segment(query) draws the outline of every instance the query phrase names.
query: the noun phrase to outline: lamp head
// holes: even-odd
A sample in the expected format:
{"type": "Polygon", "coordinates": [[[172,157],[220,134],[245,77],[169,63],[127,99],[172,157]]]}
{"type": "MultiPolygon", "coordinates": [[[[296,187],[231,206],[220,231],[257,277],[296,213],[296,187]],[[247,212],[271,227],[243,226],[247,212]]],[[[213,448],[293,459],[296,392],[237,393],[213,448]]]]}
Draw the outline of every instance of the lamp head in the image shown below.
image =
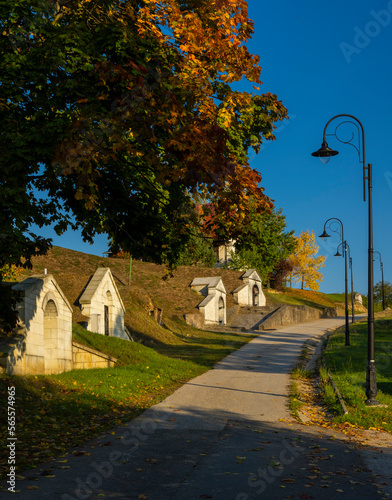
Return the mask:
{"type": "Polygon", "coordinates": [[[320,158],[321,161],[326,164],[332,156],[336,156],[340,152],[331,149],[325,140],[324,139],[320,149],[312,153],[312,156],[320,158]]]}
{"type": "Polygon", "coordinates": [[[341,255],[338,249],[336,253],[334,256],[339,257],[343,256],[342,255],[342,253],[341,255]]]}
{"type": "Polygon", "coordinates": [[[325,228],[323,234],[318,237],[325,239],[324,238],[330,237],[331,236],[327,233],[326,232],[325,228]]]}

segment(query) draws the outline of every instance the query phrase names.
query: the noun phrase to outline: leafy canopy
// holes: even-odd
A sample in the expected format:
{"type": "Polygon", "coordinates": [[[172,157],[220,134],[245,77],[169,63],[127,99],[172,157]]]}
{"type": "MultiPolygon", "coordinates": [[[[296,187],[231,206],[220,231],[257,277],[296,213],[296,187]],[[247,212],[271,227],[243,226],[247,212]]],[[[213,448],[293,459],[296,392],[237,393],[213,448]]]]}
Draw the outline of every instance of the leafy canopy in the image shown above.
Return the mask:
{"type": "MultiPolygon", "coordinates": [[[[392,285],[390,282],[386,281],[384,283],[384,297],[385,307],[392,307],[392,285]]],[[[374,302],[377,304],[381,304],[382,306],[383,298],[383,288],[382,281],[381,281],[374,285],[374,302]]]]}
{"type": "Polygon", "coordinates": [[[247,225],[242,234],[238,238],[235,244],[236,252],[232,254],[232,260],[228,266],[233,269],[250,269],[255,268],[265,283],[267,282],[269,276],[277,266],[293,252],[295,248],[296,242],[293,231],[286,231],[286,219],[281,210],[272,209],[271,211],[258,214],[255,207],[247,225]]]}
{"type": "Polygon", "coordinates": [[[3,192],[1,203],[1,238],[8,241],[7,252],[1,252],[0,264],[18,262],[39,252],[45,252],[50,242],[28,232],[31,222],[42,226],[53,221],[59,234],[72,223],[67,214],[73,213],[85,239],[90,241],[96,232],[107,232],[136,256],[146,254],[158,261],[171,260],[189,236],[180,214],[191,204],[191,197],[214,193],[222,211],[230,207],[239,221],[247,211],[247,196],[254,195],[260,211],[271,205],[259,184],[262,177],[247,164],[248,147],[258,150],[263,139],[273,140],[274,123],[287,117],[286,110],[274,95],[234,91],[229,85],[244,78],[260,86],[259,57],[249,53],[245,45],[253,31],[253,22],[248,18],[246,1],[240,0],[185,1],[175,0],[65,0],[57,2],[38,0],[7,0],[0,5],[0,59],[2,82],[0,89],[1,143],[0,173],[3,192]]]}
{"type": "Polygon", "coordinates": [[[219,213],[230,213],[230,232],[233,236],[250,214],[249,196],[255,201],[257,214],[273,206],[260,185],[261,175],[248,165],[248,148],[258,151],[263,140],[273,140],[274,123],[287,117],[287,111],[274,94],[260,94],[260,69],[258,56],[249,53],[246,44],[253,32],[253,23],[248,17],[246,1],[241,0],[5,0],[0,4],[0,117],[2,125],[0,133],[0,266],[11,264],[30,266],[32,256],[47,252],[51,241],[31,232],[30,225],[54,224],[59,235],[68,227],[81,229],[84,240],[91,241],[96,233],[105,233],[122,248],[136,257],[146,257],[157,262],[175,263],[191,236],[191,226],[183,215],[191,210],[195,200],[213,195],[219,213]],[[231,85],[242,79],[254,84],[253,92],[238,92],[231,85]]]}

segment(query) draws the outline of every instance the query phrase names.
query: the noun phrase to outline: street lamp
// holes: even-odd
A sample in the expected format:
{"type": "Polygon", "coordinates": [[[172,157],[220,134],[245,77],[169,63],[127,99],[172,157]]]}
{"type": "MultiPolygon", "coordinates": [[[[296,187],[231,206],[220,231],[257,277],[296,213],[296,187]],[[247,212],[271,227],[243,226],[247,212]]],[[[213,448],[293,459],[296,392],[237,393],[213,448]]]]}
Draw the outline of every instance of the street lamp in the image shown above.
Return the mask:
{"type": "MultiPolygon", "coordinates": [[[[355,320],[354,303],[354,297],[353,280],[353,276],[352,259],[351,254],[350,247],[347,242],[345,242],[346,250],[347,251],[348,249],[349,261],[349,267],[351,275],[351,295],[352,315],[352,322],[353,324],[355,320]]],[[[334,255],[340,257],[341,255],[339,252],[339,247],[343,244],[341,243],[340,243],[337,248],[337,253],[334,255]]]]}
{"type": "Polygon", "coordinates": [[[366,201],[366,179],[368,188],[368,360],[366,370],[366,393],[367,399],[365,404],[373,406],[380,404],[376,401],[377,390],[376,369],[374,347],[374,308],[373,285],[373,226],[372,203],[372,164],[366,165],[365,158],[365,137],[364,128],[361,122],[354,116],[347,114],[340,114],[331,118],[324,127],[323,136],[323,142],[321,148],[311,155],[322,159],[329,158],[339,153],[329,148],[326,139],[326,131],[329,124],[334,120],[338,118],[350,118],[341,122],[335,127],[335,131],[329,135],[335,136],[338,141],[342,143],[352,145],[358,151],[359,160],[363,165],[363,177],[364,201],[366,201]],[[338,137],[338,128],[344,123],[348,123],[352,124],[357,128],[358,134],[358,147],[352,142],[354,138],[354,133],[349,141],[344,141],[338,137]],[[360,140],[362,139],[362,154],[361,156],[360,140]]]}
{"type": "MultiPolygon", "coordinates": [[[[349,330],[349,324],[348,301],[348,293],[347,270],[347,259],[346,242],[344,238],[343,224],[341,220],[337,218],[329,218],[324,224],[324,230],[322,235],[320,235],[321,238],[330,237],[330,236],[326,231],[326,226],[332,231],[340,235],[341,237],[341,242],[339,246],[342,245],[343,252],[343,256],[345,259],[345,345],[348,346],[350,345],[349,330]],[[334,229],[333,226],[336,222],[340,224],[340,232],[338,229],[334,229]],[[327,226],[328,222],[330,224],[327,226]]],[[[338,251],[336,256],[341,256],[338,251]]]]}
{"type": "Polygon", "coordinates": [[[384,282],[383,263],[382,261],[380,252],[376,251],[372,252],[375,254],[378,254],[380,262],[380,265],[382,277],[382,302],[383,312],[385,309],[385,299],[384,282]]]}

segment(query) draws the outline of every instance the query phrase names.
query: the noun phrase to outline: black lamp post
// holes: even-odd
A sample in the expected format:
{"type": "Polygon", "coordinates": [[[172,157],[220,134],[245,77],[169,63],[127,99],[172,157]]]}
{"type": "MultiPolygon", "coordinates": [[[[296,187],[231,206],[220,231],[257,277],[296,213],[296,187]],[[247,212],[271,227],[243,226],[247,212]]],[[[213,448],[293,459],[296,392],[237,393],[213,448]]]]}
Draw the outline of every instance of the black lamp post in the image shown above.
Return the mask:
{"type": "Polygon", "coordinates": [[[312,154],[312,156],[327,159],[339,153],[329,148],[326,139],[326,131],[329,124],[334,120],[338,118],[349,118],[349,120],[343,120],[335,127],[335,131],[329,135],[335,136],[338,141],[345,144],[349,144],[355,147],[359,156],[359,160],[363,165],[363,175],[364,201],[366,201],[366,179],[368,188],[368,360],[366,370],[366,404],[374,406],[379,404],[376,399],[377,389],[376,371],[374,345],[374,308],[373,285],[373,226],[372,203],[372,164],[366,165],[365,158],[365,137],[364,128],[361,122],[354,116],[347,114],[340,114],[331,118],[324,127],[323,136],[323,142],[321,148],[312,154]],[[338,127],[344,123],[351,123],[357,128],[358,134],[358,147],[352,142],[354,138],[354,133],[349,141],[344,141],[338,138],[338,127]],[[362,154],[361,156],[360,140],[362,139],[362,154]]]}
{"type": "MultiPolygon", "coordinates": [[[[343,224],[341,220],[337,218],[329,218],[324,224],[324,230],[322,235],[320,235],[321,238],[330,237],[330,236],[326,231],[327,223],[330,230],[337,233],[341,236],[341,242],[339,246],[342,245],[343,252],[343,256],[345,259],[345,345],[348,346],[350,345],[349,330],[349,323],[348,300],[348,293],[347,270],[347,259],[346,242],[344,239],[344,235],[343,224]],[[333,229],[333,224],[339,222],[341,231],[333,229]]],[[[341,256],[337,250],[337,254],[334,256],[341,256]]]]}
{"type": "Polygon", "coordinates": [[[380,262],[380,265],[382,277],[382,302],[383,312],[385,309],[385,299],[384,282],[383,263],[382,261],[380,252],[376,251],[372,252],[375,254],[378,254],[380,262]]]}
{"type": "Polygon", "coordinates": [[[349,249],[349,264],[351,275],[351,292],[352,310],[352,323],[354,323],[355,319],[354,303],[355,303],[353,283],[353,274],[352,259],[350,250],[350,246],[349,249]]]}
{"type": "MultiPolygon", "coordinates": [[[[352,259],[351,254],[350,247],[347,242],[345,242],[346,252],[348,249],[349,261],[349,266],[351,277],[351,295],[352,315],[352,322],[353,324],[355,320],[354,303],[354,297],[353,280],[353,276],[352,259]]],[[[340,243],[338,246],[336,255],[334,256],[342,256],[339,252],[339,248],[342,244],[340,243]]]]}

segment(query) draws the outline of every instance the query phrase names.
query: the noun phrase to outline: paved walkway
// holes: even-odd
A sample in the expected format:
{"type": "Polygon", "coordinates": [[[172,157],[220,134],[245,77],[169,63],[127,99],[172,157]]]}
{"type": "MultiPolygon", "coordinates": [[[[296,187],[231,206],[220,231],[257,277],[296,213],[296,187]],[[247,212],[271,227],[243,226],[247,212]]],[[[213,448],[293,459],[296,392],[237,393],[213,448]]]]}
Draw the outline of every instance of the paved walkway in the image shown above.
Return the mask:
{"type": "MultiPolygon", "coordinates": [[[[390,450],[369,450],[364,455],[342,436],[325,429],[301,425],[291,420],[287,407],[287,399],[290,369],[294,366],[305,340],[345,323],[343,318],[332,318],[262,333],[255,339],[217,364],[214,369],[190,381],[167,398],[124,426],[119,427],[80,448],[76,452],[23,474],[25,479],[17,481],[18,499],[91,499],[188,500],[211,499],[215,500],[284,499],[374,499],[385,498],[369,470],[370,465],[376,473],[388,474],[380,457],[387,457],[390,450]]],[[[2,493],[2,498],[11,498],[11,493],[2,493]]],[[[385,479],[378,475],[378,483],[385,479]]]]}

